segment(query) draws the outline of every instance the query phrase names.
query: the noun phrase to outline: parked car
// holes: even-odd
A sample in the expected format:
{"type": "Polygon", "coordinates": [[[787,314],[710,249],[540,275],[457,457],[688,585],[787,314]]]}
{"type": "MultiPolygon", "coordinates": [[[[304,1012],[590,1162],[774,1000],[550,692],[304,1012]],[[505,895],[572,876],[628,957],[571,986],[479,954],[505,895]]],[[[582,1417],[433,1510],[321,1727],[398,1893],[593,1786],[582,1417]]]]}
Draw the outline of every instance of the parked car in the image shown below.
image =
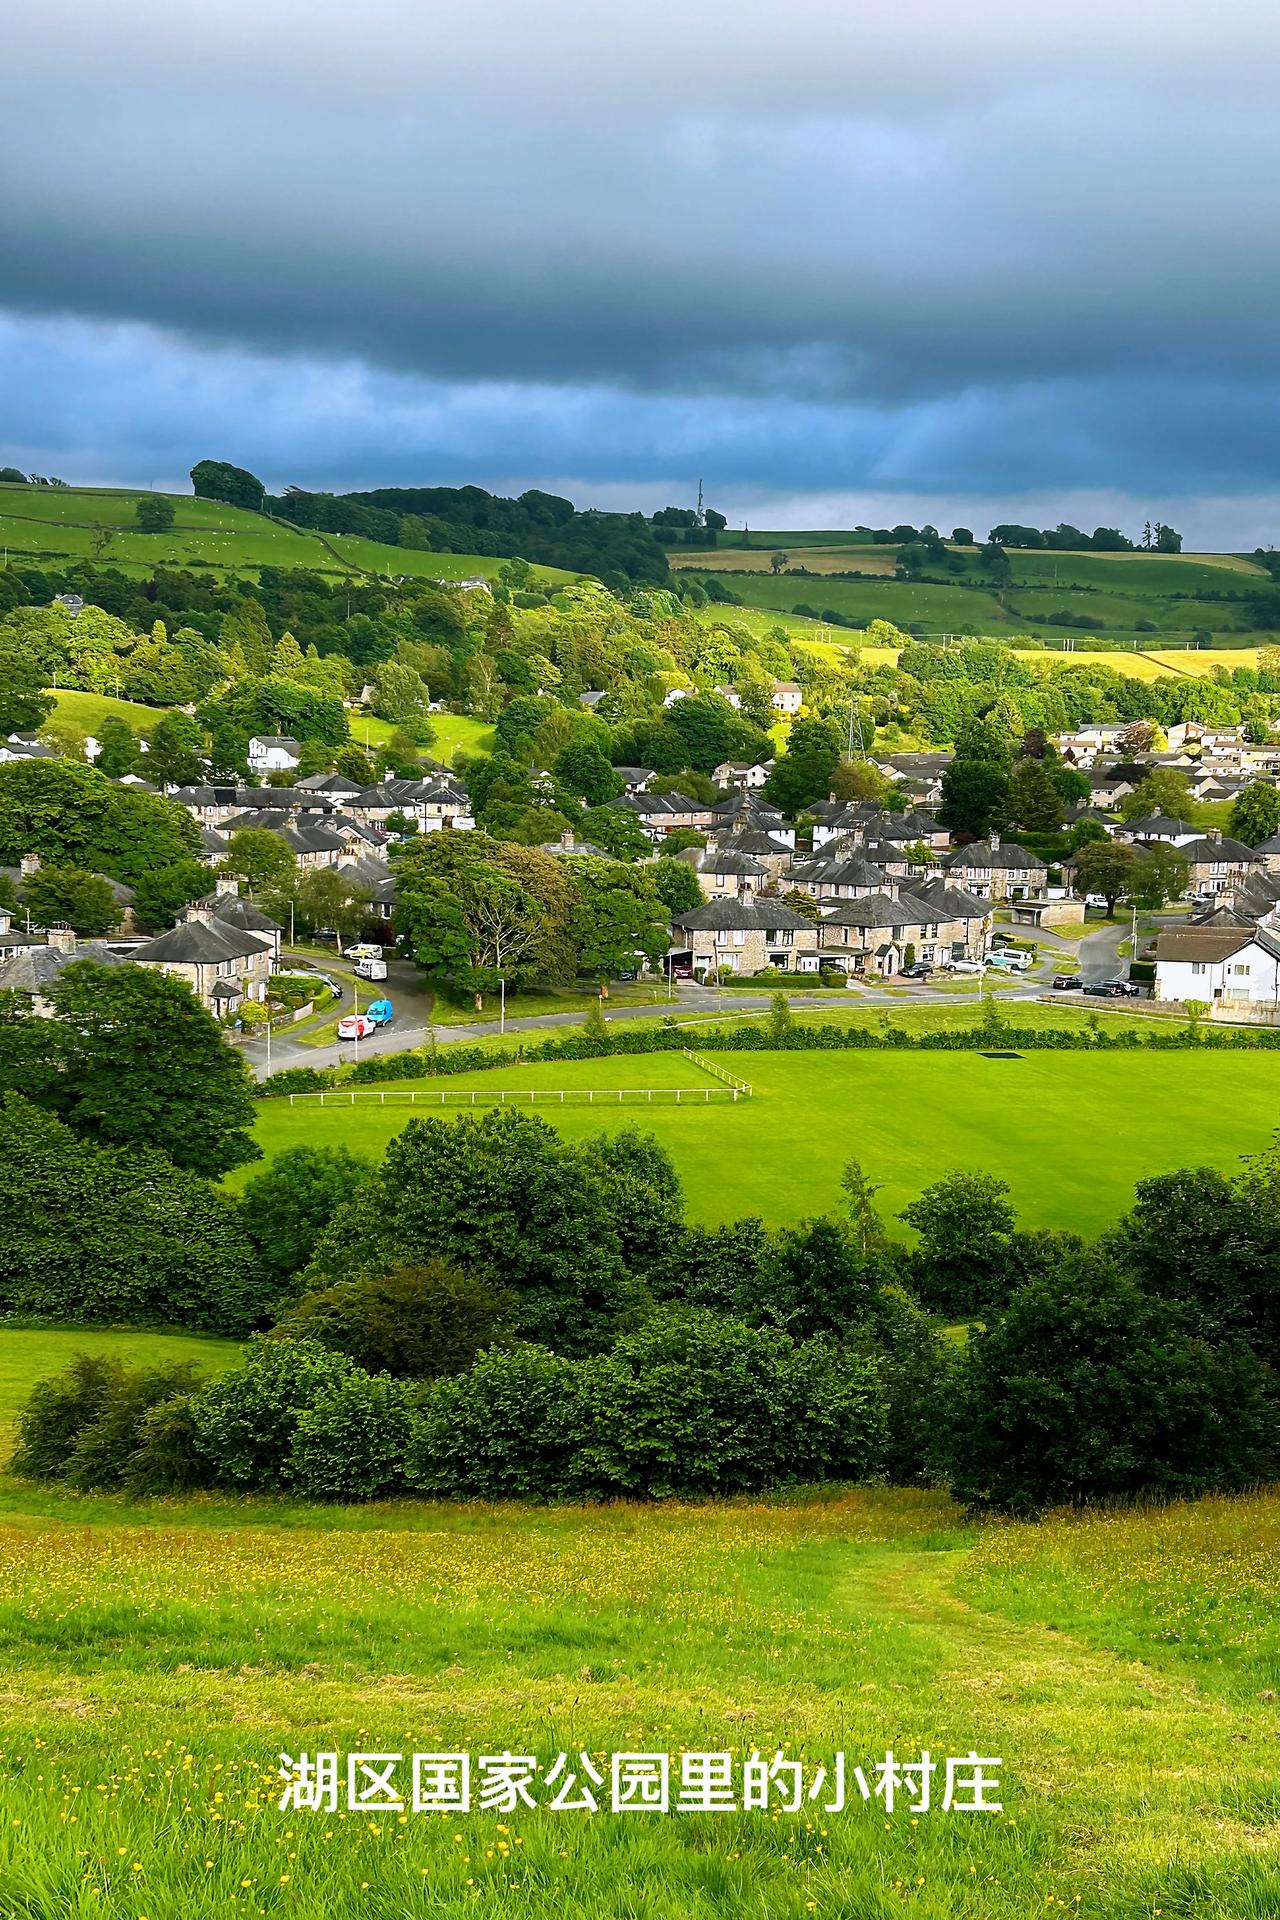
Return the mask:
{"type": "Polygon", "coordinates": [[[1033,964],[1033,956],[1024,950],[1012,948],[1005,948],[989,954],[987,958],[987,965],[1006,971],[1021,973],[1027,972],[1033,964]]]}
{"type": "Polygon", "coordinates": [[[1107,902],[1105,895],[1098,893],[1087,893],[1084,898],[1085,907],[1106,910],[1107,902]]]}
{"type": "Polygon", "coordinates": [[[345,1016],[338,1022],[337,1037],[339,1041],[348,1040],[355,1041],[371,1037],[376,1031],[376,1023],[366,1013],[345,1016]]]}
{"type": "Polygon", "coordinates": [[[374,1023],[375,1027],[381,1027],[390,1023],[394,1015],[394,1008],[391,999],[381,998],[370,1002],[366,1010],[366,1016],[374,1023]]]}
{"type": "Polygon", "coordinates": [[[354,970],[358,978],[368,981],[382,981],[388,977],[388,968],[385,960],[380,956],[376,958],[365,956],[357,962],[354,970]]]}
{"type": "Polygon", "coordinates": [[[381,959],[383,955],[383,950],[380,946],[368,943],[358,943],[344,949],[344,957],[350,960],[357,961],[365,959],[381,959]]]}
{"type": "Polygon", "coordinates": [[[1127,983],[1111,981],[1085,983],[1083,990],[1085,994],[1100,997],[1122,997],[1126,996],[1128,989],[1127,983]]]}
{"type": "Polygon", "coordinates": [[[1061,991],[1071,991],[1080,990],[1084,987],[1083,977],[1077,974],[1058,974],[1053,977],[1052,984],[1053,989],[1061,991]]]}
{"type": "Polygon", "coordinates": [[[930,977],[934,969],[931,963],[919,961],[901,969],[900,977],[906,979],[926,979],[930,977]]]}
{"type": "Polygon", "coordinates": [[[986,971],[987,961],[964,958],[951,960],[947,964],[948,970],[959,974],[980,974],[986,971]]]}
{"type": "Polygon", "coordinates": [[[670,970],[672,978],[679,980],[689,980],[694,978],[694,969],[691,963],[674,963],[670,970]]]}

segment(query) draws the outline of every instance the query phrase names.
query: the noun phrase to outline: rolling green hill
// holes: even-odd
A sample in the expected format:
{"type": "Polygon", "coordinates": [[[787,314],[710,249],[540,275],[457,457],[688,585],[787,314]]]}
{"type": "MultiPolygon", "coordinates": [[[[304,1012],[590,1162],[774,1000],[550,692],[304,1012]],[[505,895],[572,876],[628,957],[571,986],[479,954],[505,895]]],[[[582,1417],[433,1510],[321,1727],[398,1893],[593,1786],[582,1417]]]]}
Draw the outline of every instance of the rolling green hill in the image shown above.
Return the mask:
{"type": "Polygon", "coordinates": [[[1047,638],[1088,635],[1152,647],[1187,645],[1194,635],[1208,633],[1218,647],[1256,643],[1261,631],[1252,625],[1248,597],[1267,577],[1264,569],[1244,555],[1067,552],[1009,549],[1009,583],[998,587],[972,565],[972,550],[964,550],[970,569],[954,578],[903,581],[893,577],[897,549],[853,534],[799,532],[751,538],[750,548],[725,544],[713,551],[674,549],[671,566],[682,575],[695,574],[736,594],[747,608],[794,614],[800,606],[860,627],[878,618],[921,634],[961,633],[1006,638],[1021,634],[1047,638]],[[787,554],[787,570],[776,574],[768,569],[772,550],[787,554]]]}
{"type": "MultiPolygon", "coordinates": [[[[263,566],[308,567],[323,575],[380,575],[456,579],[479,575],[494,579],[506,562],[497,558],[387,546],[371,540],[312,532],[266,515],[191,496],[169,495],[175,507],[175,522],[165,533],[145,534],[136,527],[135,508],[147,489],[38,488],[3,482],[0,486],[0,547],[8,561],[20,566],[89,561],[139,576],[162,564],[248,574],[263,566]]],[[[556,568],[534,567],[539,582],[564,584],[576,577],[556,568]]]]}

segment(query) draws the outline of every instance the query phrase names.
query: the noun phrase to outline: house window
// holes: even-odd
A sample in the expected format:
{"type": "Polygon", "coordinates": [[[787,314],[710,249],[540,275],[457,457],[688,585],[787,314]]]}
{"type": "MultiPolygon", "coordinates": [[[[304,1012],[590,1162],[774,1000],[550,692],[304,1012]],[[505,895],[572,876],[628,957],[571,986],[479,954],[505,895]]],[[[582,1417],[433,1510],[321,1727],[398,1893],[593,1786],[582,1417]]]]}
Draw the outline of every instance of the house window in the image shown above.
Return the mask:
{"type": "Polygon", "coordinates": [[[1192,974],[1197,976],[1202,975],[1206,972],[1206,965],[1203,963],[1192,963],[1192,974]]]}
{"type": "Polygon", "coordinates": [[[779,943],[785,946],[793,945],[794,935],[792,930],[781,930],[778,935],[779,943]]]}
{"type": "Polygon", "coordinates": [[[1243,965],[1235,965],[1232,970],[1234,975],[1238,977],[1249,977],[1251,969],[1247,963],[1243,965]]]}

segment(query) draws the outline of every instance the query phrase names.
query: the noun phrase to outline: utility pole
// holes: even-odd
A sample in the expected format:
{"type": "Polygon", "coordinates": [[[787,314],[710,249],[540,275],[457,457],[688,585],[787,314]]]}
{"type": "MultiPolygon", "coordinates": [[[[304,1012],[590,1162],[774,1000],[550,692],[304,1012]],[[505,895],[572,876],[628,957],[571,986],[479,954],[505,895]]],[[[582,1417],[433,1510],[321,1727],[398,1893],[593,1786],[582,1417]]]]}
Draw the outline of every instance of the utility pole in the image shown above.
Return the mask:
{"type": "Polygon", "coordinates": [[[500,976],[500,1035],[505,1034],[505,976],[500,976]]]}

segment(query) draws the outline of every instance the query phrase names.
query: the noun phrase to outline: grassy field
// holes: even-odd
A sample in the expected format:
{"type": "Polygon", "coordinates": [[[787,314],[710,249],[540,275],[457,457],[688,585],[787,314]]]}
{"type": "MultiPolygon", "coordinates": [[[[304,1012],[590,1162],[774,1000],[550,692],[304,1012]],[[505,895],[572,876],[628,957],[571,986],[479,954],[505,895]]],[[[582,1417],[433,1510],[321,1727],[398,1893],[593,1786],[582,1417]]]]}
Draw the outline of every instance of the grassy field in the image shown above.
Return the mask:
{"type": "MultiPolygon", "coordinates": [[[[855,1154],[882,1191],[878,1202],[889,1215],[952,1167],[981,1165],[1009,1182],[1023,1223],[1098,1232],[1128,1205],[1136,1179],[1190,1163],[1232,1168],[1240,1154],[1266,1146],[1280,1095],[1280,1062],[1270,1055],[1154,1056],[1035,1053],[1011,1061],[974,1054],[725,1054],[722,1063],[754,1084],[755,1098],[728,1105],[621,1104],[537,1109],[572,1139],[606,1126],[641,1124],[671,1149],[693,1214],[711,1222],[754,1211],[773,1222],[791,1221],[838,1205],[840,1169],[855,1154]]],[[[339,1144],[378,1154],[412,1116],[404,1105],[335,1104],[262,1102],[256,1131],[267,1156],[302,1142],[339,1144]]],[[[676,1055],[649,1055],[519,1066],[448,1079],[448,1089],[667,1088],[700,1084],[700,1075],[676,1055]]],[[[422,1103],[418,1115],[442,1111],[422,1103]]]]}
{"type": "Polygon", "coordinates": [[[60,689],[56,691],[54,716],[81,729],[87,734],[96,734],[104,720],[110,717],[120,718],[138,734],[147,734],[167,710],[139,703],[84,691],[60,689]]]}
{"type": "Polygon", "coordinates": [[[90,1352],[120,1359],[128,1364],[155,1364],[192,1361],[212,1373],[233,1363],[240,1350],[236,1342],[195,1335],[140,1332],[127,1329],[6,1328],[0,1328],[0,1461],[6,1458],[13,1422],[34,1381],[62,1370],[76,1353],[90,1352]]]}
{"type": "Polygon", "coordinates": [[[311,1509],[210,1499],[143,1504],[0,1489],[0,1628],[7,1678],[0,1700],[0,1909],[25,1920],[212,1920],[213,1916],[485,1915],[486,1920],[738,1920],[888,1920],[1018,1920],[1063,1913],[1089,1920],[1270,1920],[1280,1900],[1274,1829],[1280,1522],[1274,1497],[1208,1502],[1155,1514],[973,1531],[941,1494],[868,1491],[703,1507],[311,1509]],[[432,1814],[278,1810],[278,1756],[299,1751],[530,1753],[544,1774],[557,1754],[588,1755],[607,1783],[601,1812],[552,1812],[540,1778],[537,1810],[432,1814]],[[670,1752],[677,1784],[682,1750],[800,1760],[805,1785],[846,1753],[847,1806],[709,1814],[624,1815],[607,1810],[608,1755],[619,1751],[670,1752]],[[852,1771],[891,1749],[904,1761],[974,1752],[999,1759],[999,1814],[943,1813],[941,1767],[929,1813],[863,1800],[852,1771]]]}
{"type": "MultiPolygon", "coordinates": [[[[263,566],[306,566],[322,574],[345,576],[363,573],[453,579],[476,575],[494,578],[504,563],[501,559],[462,554],[440,554],[386,545],[356,537],[318,534],[257,513],[186,495],[168,495],[175,507],[175,524],[163,534],[144,534],[136,529],[135,507],[146,489],[42,489],[2,483],[0,487],[0,540],[11,562],[21,565],[86,560],[132,572],[148,572],[157,565],[168,564],[244,574],[263,566]]],[[[561,569],[534,567],[538,580],[561,585],[577,577],[561,569]]]]}
{"type": "MultiPolygon", "coordinates": [[[[429,717],[435,735],[434,744],[423,750],[431,757],[451,766],[459,752],[480,753],[490,751],[494,738],[492,724],[469,716],[444,713],[429,717]]],[[[396,730],[395,725],[363,712],[349,715],[351,737],[358,745],[383,745],[396,730]]]]}
{"type": "Polygon", "coordinates": [[[898,549],[832,534],[826,540],[807,534],[752,542],[751,548],[723,547],[708,553],[678,549],[670,556],[676,570],[717,575],[757,609],[790,611],[801,603],[863,626],[876,617],[929,633],[968,633],[1006,637],[1029,631],[1038,635],[1071,634],[1078,625],[1055,618],[1068,610],[1085,624],[1077,630],[1132,641],[1141,623],[1155,622],[1154,643],[1186,640],[1197,630],[1220,633],[1241,628],[1248,619],[1243,597],[1265,572],[1257,563],[1241,555],[1048,553],[1010,550],[1011,579],[998,591],[975,571],[946,582],[903,582],[892,577],[898,549]],[[770,563],[774,549],[805,572],[772,574],[770,563]],[[852,580],[837,577],[847,572],[881,577],[852,580]]]}

